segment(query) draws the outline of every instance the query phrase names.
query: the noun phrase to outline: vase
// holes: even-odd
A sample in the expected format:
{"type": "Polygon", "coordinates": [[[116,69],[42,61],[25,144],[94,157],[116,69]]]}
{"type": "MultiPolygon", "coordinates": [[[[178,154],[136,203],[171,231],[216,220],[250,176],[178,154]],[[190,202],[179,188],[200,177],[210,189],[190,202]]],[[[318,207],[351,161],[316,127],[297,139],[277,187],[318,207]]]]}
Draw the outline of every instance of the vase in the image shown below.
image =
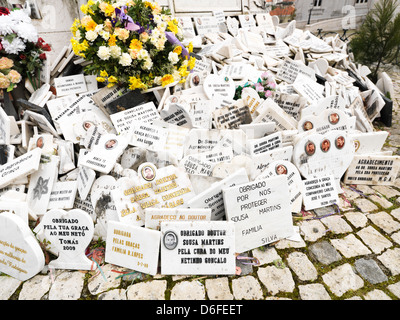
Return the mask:
{"type": "Polygon", "coordinates": [[[24,84],[25,82],[26,81],[22,80],[21,81],[11,92],[12,99],[13,101],[12,102],[14,106],[14,110],[15,109],[17,113],[19,108],[18,100],[21,99],[28,100],[28,92],[26,89],[24,84]]]}

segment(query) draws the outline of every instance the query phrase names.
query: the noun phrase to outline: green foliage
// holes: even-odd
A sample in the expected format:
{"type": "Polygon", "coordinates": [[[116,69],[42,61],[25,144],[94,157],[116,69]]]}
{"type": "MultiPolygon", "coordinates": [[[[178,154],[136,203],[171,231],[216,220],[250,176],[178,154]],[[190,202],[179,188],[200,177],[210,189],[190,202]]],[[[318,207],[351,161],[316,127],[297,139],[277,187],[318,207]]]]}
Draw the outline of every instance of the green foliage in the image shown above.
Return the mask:
{"type": "Polygon", "coordinates": [[[350,46],[353,51],[356,62],[369,66],[372,72],[371,79],[376,82],[379,70],[382,64],[389,64],[398,63],[397,59],[400,51],[400,14],[396,14],[395,11],[398,5],[398,0],[380,0],[375,5],[373,9],[368,13],[364,22],[350,43],[350,46]]]}

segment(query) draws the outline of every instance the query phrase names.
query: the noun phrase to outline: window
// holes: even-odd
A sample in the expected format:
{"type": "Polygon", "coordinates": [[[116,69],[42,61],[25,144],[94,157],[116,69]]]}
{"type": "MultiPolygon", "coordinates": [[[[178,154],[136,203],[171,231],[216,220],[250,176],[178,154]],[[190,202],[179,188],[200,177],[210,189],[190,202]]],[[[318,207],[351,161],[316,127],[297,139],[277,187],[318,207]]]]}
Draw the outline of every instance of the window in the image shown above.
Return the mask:
{"type": "Polygon", "coordinates": [[[368,2],[368,0],[356,0],[355,4],[364,4],[368,2]]]}
{"type": "MultiPolygon", "coordinates": [[[[321,7],[322,4],[322,0],[314,0],[314,7],[321,7]]],[[[359,0],[358,0],[356,1],[361,1],[359,0]]]]}

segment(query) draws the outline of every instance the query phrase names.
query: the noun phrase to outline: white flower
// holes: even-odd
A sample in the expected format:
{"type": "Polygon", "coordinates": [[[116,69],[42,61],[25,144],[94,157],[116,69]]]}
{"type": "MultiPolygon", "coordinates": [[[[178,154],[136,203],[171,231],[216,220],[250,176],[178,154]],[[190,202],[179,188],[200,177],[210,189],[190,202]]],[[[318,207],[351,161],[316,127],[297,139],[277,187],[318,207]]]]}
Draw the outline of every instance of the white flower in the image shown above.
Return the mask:
{"type": "Polygon", "coordinates": [[[158,25],[163,22],[163,21],[160,15],[154,15],[153,19],[156,24],[158,25]]]}
{"type": "Polygon", "coordinates": [[[13,33],[13,31],[12,27],[15,23],[11,20],[10,16],[1,16],[0,23],[0,33],[1,35],[5,35],[13,33]]]}
{"type": "Polygon", "coordinates": [[[118,46],[111,46],[110,49],[110,53],[112,58],[119,58],[121,55],[122,51],[120,47],[118,46]]]}
{"type": "Polygon", "coordinates": [[[172,75],[174,79],[174,81],[180,81],[181,79],[181,78],[180,74],[178,70],[175,70],[172,74],[172,75]]]}
{"type": "Polygon", "coordinates": [[[19,37],[26,41],[31,42],[37,42],[39,37],[35,27],[31,24],[23,23],[17,23],[13,28],[15,33],[17,33],[19,37]]]}
{"type": "Polygon", "coordinates": [[[132,60],[131,56],[127,53],[123,53],[120,58],[119,61],[119,63],[123,66],[130,66],[132,62],[132,60]]]}
{"type": "Polygon", "coordinates": [[[9,15],[11,20],[15,21],[13,22],[18,22],[31,23],[31,18],[22,10],[13,10],[9,15]]]}
{"type": "Polygon", "coordinates": [[[179,58],[178,54],[171,51],[169,54],[168,59],[172,64],[176,64],[179,60],[179,58]]]}
{"type": "Polygon", "coordinates": [[[26,46],[25,44],[20,38],[16,37],[11,43],[7,40],[5,39],[2,40],[2,44],[4,49],[6,53],[11,54],[18,54],[22,51],[25,50],[26,46]]]}
{"type": "Polygon", "coordinates": [[[146,59],[144,64],[143,67],[144,70],[150,70],[152,68],[153,64],[152,60],[149,58],[147,59],[146,59]]]}
{"type": "Polygon", "coordinates": [[[102,38],[107,41],[108,41],[108,40],[110,37],[110,33],[103,30],[104,31],[102,31],[99,33],[102,38]]]}
{"type": "Polygon", "coordinates": [[[82,39],[81,34],[79,30],[78,29],[75,33],[74,39],[77,41],[80,41],[82,39]]]}
{"type": "Polygon", "coordinates": [[[94,30],[97,34],[98,33],[102,32],[104,27],[103,24],[100,24],[96,26],[94,30]]]}
{"type": "Polygon", "coordinates": [[[149,56],[148,52],[146,51],[148,50],[142,49],[138,52],[138,57],[136,57],[140,60],[147,60],[149,56]]]}
{"type": "Polygon", "coordinates": [[[86,32],[85,38],[89,41],[93,42],[98,36],[97,32],[93,31],[94,30],[90,30],[86,32]]]}
{"type": "Polygon", "coordinates": [[[100,46],[98,51],[97,54],[98,55],[100,59],[104,60],[108,60],[109,59],[111,55],[110,50],[108,47],[104,46],[100,46]]]}
{"type": "Polygon", "coordinates": [[[161,77],[157,76],[159,77],[155,77],[154,79],[154,83],[157,85],[161,85],[162,83],[161,79],[163,78],[161,77]]]}

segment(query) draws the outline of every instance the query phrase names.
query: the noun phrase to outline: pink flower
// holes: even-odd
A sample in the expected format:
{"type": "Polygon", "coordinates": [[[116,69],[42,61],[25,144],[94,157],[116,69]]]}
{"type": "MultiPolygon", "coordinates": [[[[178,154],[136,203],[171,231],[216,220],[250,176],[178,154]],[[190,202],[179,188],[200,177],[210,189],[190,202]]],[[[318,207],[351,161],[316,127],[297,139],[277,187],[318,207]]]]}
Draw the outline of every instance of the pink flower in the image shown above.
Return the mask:
{"type": "Polygon", "coordinates": [[[272,96],[272,92],[269,90],[268,89],[265,93],[266,98],[267,97],[271,97],[272,96]]]}
{"type": "Polygon", "coordinates": [[[271,75],[267,72],[264,72],[261,76],[262,79],[268,79],[270,76],[271,75]]]}
{"type": "Polygon", "coordinates": [[[276,88],[276,83],[274,82],[269,82],[268,85],[269,88],[274,89],[276,88]]]}
{"type": "Polygon", "coordinates": [[[255,86],[256,91],[261,92],[265,91],[264,90],[264,88],[261,83],[257,83],[255,86]]]}

